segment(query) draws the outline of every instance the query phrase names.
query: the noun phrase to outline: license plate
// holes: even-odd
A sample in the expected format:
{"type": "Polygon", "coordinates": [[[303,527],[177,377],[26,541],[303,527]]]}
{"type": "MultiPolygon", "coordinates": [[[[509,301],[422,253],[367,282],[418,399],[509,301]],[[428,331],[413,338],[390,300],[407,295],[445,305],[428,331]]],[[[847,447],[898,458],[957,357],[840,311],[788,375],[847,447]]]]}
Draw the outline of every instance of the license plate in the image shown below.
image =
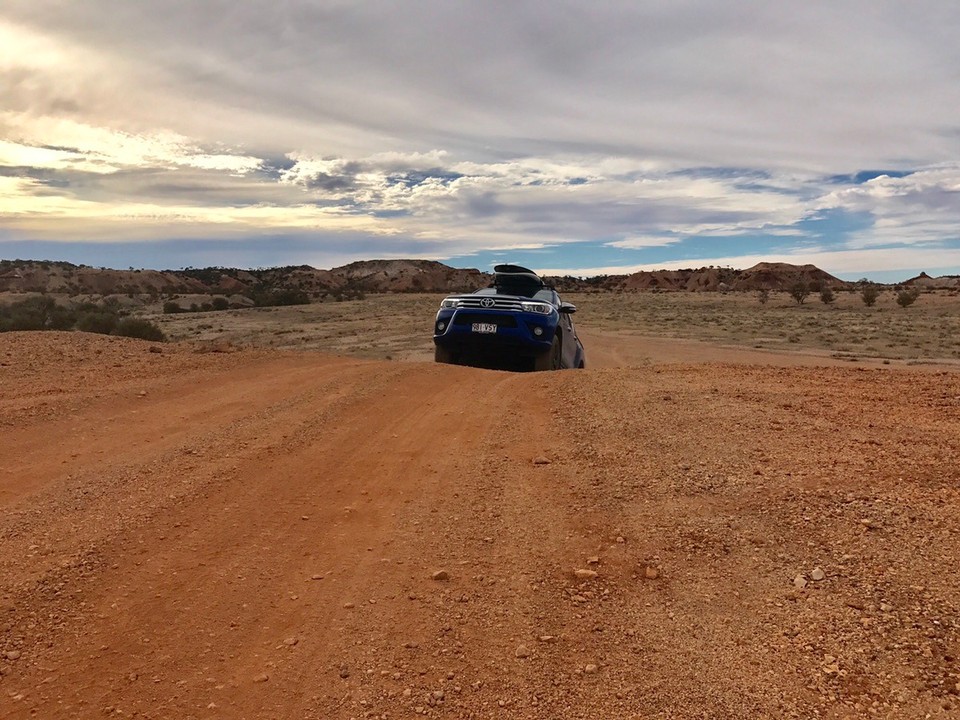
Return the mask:
{"type": "Polygon", "coordinates": [[[472,332],[477,333],[497,333],[497,325],[490,323],[472,323],[472,332]]]}

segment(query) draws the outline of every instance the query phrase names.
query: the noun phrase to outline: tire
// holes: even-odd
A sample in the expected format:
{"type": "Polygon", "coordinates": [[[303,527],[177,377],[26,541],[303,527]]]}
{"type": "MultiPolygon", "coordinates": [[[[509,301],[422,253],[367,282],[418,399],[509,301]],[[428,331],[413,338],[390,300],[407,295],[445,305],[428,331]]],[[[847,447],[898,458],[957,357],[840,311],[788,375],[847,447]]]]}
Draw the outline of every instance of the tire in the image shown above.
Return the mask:
{"type": "Polygon", "coordinates": [[[562,342],[558,333],[554,338],[550,350],[534,358],[534,371],[546,371],[557,370],[561,369],[562,342]]]}
{"type": "Polygon", "coordinates": [[[455,362],[453,353],[447,349],[437,345],[435,347],[435,363],[453,364],[455,362]]]}

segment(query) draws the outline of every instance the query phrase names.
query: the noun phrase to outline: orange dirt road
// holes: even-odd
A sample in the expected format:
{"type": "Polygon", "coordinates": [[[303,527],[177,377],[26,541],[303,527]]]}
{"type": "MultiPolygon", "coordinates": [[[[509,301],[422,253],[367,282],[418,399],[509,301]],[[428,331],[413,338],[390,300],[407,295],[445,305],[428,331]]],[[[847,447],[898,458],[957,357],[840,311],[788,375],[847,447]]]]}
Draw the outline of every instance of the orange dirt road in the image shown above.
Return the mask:
{"type": "MultiPolygon", "coordinates": [[[[665,364],[540,374],[514,374],[420,363],[368,362],[294,352],[199,353],[192,348],[78,334],[0,334],[0,718],[637,718],[946,718],[960,715],[960,514],[960,374],[883,368],[665,364]]],[[[616,349],[599,347],[597,354],[616,361],[616,349]]]]}

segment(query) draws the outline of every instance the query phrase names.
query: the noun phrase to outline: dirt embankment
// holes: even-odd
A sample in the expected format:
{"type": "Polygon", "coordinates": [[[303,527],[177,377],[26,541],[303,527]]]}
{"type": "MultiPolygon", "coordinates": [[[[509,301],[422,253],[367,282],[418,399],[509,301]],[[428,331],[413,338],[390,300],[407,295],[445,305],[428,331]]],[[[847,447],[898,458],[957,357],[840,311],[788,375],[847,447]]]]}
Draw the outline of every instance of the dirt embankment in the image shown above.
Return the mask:
{"type": "Polygon", "coordinates": [[[369,362],[304,353],[250,352],[199,354],[190,348],[71,334],[5,334],[0,346],[0,717],[53,718],[113,716],[155,718],[763,718],[956,717],[960,677],[958,473],[960,462],[960,375],[900,370],[672,364],[534,375],[518,375],[417,363],[369,362]]]}

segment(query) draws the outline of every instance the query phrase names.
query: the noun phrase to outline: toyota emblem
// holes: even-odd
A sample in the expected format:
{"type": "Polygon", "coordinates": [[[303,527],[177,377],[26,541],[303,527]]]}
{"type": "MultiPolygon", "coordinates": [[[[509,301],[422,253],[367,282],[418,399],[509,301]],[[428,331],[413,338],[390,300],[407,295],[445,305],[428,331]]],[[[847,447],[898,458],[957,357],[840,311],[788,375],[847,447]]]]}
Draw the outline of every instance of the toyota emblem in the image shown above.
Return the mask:
{"type": "Polygon", "coordinates": [[[491,298],[485,298],[481,300],[480,305],[485,308],[489,308],[495,306],[495,300],[491,298]]]}

